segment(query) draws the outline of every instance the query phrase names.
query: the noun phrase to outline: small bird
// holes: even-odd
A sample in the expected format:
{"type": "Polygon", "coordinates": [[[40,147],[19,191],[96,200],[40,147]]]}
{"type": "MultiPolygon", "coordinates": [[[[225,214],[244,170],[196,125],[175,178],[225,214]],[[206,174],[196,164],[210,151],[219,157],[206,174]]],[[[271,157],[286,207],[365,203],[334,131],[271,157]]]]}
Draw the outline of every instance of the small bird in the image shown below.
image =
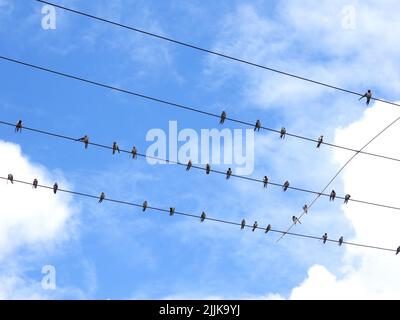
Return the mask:
{"type": "Polygon", "coordinates": [[[258,225],[257,221],[256,220],[253,225],[252,230],[254,233],[255,229],[257,229],[258,225]]]}
{"type": "Polygon", "coordinates": [[[170,207],[169,214],[171,216],[174,214],[175,210],[175,208],[174,207],[170,207]]]}
{"type": "Polygon", "coordinates": [[[280,138],[283,139],[285,138],[286,134],[286,128],[284,127],[282,127],[280,131],[280,138]]]}
{"type": "Polygon", "coordinates": [[[396,255],[398,255],[400,252],[400,246],[399,246],[396,251],[396,255]]]}
{"type": "Polygon", "coordinates": [[[244,218],[241,222],[241,229],[245,229],[244,228],[246,224],[245,220],[244,218]]]}
{"type": "Polygon", "coordinates": [[[144,212],[147,208],[148,206],[148,202],[145,200],[143,203],[142,207],[143,207],[142,211],[144,212]]]}
{"type": "Polygon", "coordinates": [[[220,118],[220,120],[219,124],[222,124],[220,125],[224,124],[225,118],[226,120],[227,115],[225,111],[222,111],[220,118]]]}
{"type": "Polygon", "coordinates": [[[306,203],[303,207],[303,211],[306,215],[308,212],[308,206],[306,203]]]}
{"type": "Polygon", "coordinates": [[[16,125],[15,128],[15,132],[20,132],[21,134],[22,130],[22,120],[19,120],[16,125]]]}
{"type": "Polygon", "coordinates": [[[206,164],[206,174],[208,175],[210,173],[211,167],[209,164],[206,164]]]}
{"type": "Polygon", "coordinates": [[[53,188],[53,193],[56,194],[58,189],[58,184],[56,183],[58,182],[54,183],[53,188]]]}
{"type": "Polygon", "coordinates": [[[289,186],[289,182],[287,180],[283,185],[283,191],[287,191],[287,190],[289,186]]]}
{"type": "Polygon", "coordinates": [[[228,168],[226,175],[226,179],[229,179],[231,177],[232,173],[232,172],[231,168],[228,168]]]}
{"type": "Polygon", "coordinates": [[[120,150],[118,145],[117,142],[113,142],[112,151],[113,149],[112,154],[114,155],[117,150],[119,154],[120,152],[120,150]]]}
{"type": "Polygon", "coordinates": [[[300,220],[295,216],[294,217],[293,215],[292,220],[295,226],[297,223],[297,222],[301,224],[300,220]]]}
{"type": "Polygon", "coordinates": [[[267,188],[268,182],[268,177],[266,176],[265,175],[263,180],[264,188],[267,188]]]}
{"type": "Polygon", "coordinates": [[[36,178],[33,180],[33,184],[32,185],[34,189],[35,187],[35,190],[38,186],[38,180],[36,178]]]}
{"type": "Polygon", "coordinates": [[[192,162],[190,159],[187,164],[186,171],[189,171],[192,166],[192,162]]]}
{"type": "Polygon", "coordinates": [[[103,192],[102,191],[98,202],[101,203],[102,203],[105,198],[105,193],[103,192]]]}
{"type": "Polygon", "coordinates": [[[347,194],[345,195],[344,204],[347,204],[351,196],[349,195],[351,194],[347,194]]]}
{"type": "Polygon", "coordinates": [[[323,142],[323,140],[324,136],[322,135],[318,138],[317,147],[317,148],[321,148],[320,147],[323,142]]]}
{"type": "Polygon", "coordinates": [[[206,219],[206,215],[204,211],[203,211],[200,217],[200,221],[202,222],[206,219]]]}
{"type": "Polygon", "coordinates": [[[338,244],[340,247],[342,245],[344,240],[343,236],[342,235],[339,239],[338,244]]]}
{"type": "Polygon", "coordinates": [[[333,189],[330,194],[330,201],[334,201],[336,196],[336,193],[333,189]]]}
{"type": "Polygon", "coordinates": [[[86,150],[88,147],[89,141],[89,137],[86,135],[84,135],[84,136],[76,140],[79,141],[80,141],[84,143],[85,147],[86,150]]]}
{"type": "Polygon", "coordinates": [[[325,244],[328,238],[328,236],[326,232],[322,237],[323,243],[325,244]]]}
{"type": "Polygon", "coordinates": [[[137,157],[137,150],[135,146],[134,145],[131,151],[132,157],[134,159],[138,158],[137,157]]]}
{"type": "Polygon", "coordinates": [[[257,120],[255,126],[254,131],[260,131],[261,125],[261,121],[259,120],[257,120]]]}
{"type": "Polygon", "coordinates": [[[366,105],[369,105],[370,102],[372,97],[372,91],[370,90],[368,90],[363,96],[358,99],[360,100],[364,98],[368,99],[366,101],[366,105]]]}
{"type": "Polygon", "coordinates": [[[7,184],[9,180],[13,185],[14,179],[12,174],[8,174],[7,182],[7,184]]]}
{"type": "Polygon", "coordinates": [[[271,224],[267,224],[269,225],[266,227],[265,233],[268,233],[271,229],[271,227],[272,229],[271,224]]]}

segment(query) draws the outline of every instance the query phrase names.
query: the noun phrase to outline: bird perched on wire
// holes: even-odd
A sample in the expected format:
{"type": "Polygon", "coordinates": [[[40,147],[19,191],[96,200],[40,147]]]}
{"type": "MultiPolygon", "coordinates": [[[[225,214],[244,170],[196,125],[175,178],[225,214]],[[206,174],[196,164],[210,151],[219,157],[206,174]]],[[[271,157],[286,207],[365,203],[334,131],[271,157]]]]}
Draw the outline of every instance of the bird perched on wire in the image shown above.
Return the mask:
{"type": "Polygon", "coordinates": [[[270,223],[269,225],[268,223],[268,225],[265,230],[265,233],[268,233],[271,229],[272,228],[270,223]]]}
{"type": "Polygon", "coordinates": [[[189,171],[192,166],[192,162],[190,159],[187,164],[186,171],[189,171]]]}
{"type": "Polygon", "coordinates": [[[33,181],[32,186],[35,190],[38,186],[38,180],[35,178],[33,181]]]}
{"type": "Polygon", "coordinates": [[[206,215],[204,211],[203,211],[200,217],[200,221],[202,222],[206,219],[206,215]]]}
{"type": "Polygon", "coordinates": [[[174,214],[175,210],[175,208],[174,207],[170,207],[169,215],[172,216],[174,214]]]}
{"type": "Polygon", "coordinates": [[[283,139],[285,138],[286,134],[286,128],[284,127],[282,127],[280,131],[280,138],[283,139]]]}
{"type": "Polygon", "coordinates": [[[258,225],[257,221],[256,220],[253,225],[252,230],[254,233],[255,229],[257,229],[258,225]]]}
{"type": "Polygon", "coordinates": [[[325,244],[328,238],[328,236],[326,232],[322,237],[323,243],[325,244]]]}
{"type": "Polygon", "coordinates": [[[263,180],[263,184],[264,188],[267,188],[268,182],[268,177],[266,176],[264,176],[263,180]]]}
{"type": "Polygon", "coordinates": [[[134,145],[131,151],[132,157],[134,159],[138,158],[137,157],[137,150],[135,146],[134,145]]]}
{"type": "Polygon", "coordinates": [[[206,167],[206,174],[208,175],[210,173],[211,169],[210,163],[209,165],[207,162],[206,167]]]}
{"type": "Polygon", "coordinates": [[[220,120],[219,124],[222,124],[220,125],[224,124],[225,118],[226,120],[227,115],[225,111],[222,111],[220,118],[220,120]]]}
{"type": "Polygon", "coordinates": [[[86,150],[88,147],[89,141],[89,137],[86,135],[84,135],[84,136],[76,140],[76,141],[80,141],[84,143],[85,147],[86,150]]]}
{"type": "Polygon", "coordinates": [[[396,251],[396,255],[398,255],[400,252],[400,246],[399,246],[396,251]]]}
{"type": "Polygon", "coordinates": [[[145,212],[145,210],[146,210],[148,206],[148,202],[145,200],[142,205],[142,211],[145,212]]]}
{"type": "Polygon", "coordinates": [[[15,127],[15,131],[16,133],[19,132],[21,133],[22,131],[22,120],[19,120],[16,125],[15,127]]]}
{"type": "Polygon", "coordinates": [[[245,219],[242,219],[241,224],[241,229],[243,230],[246,224],[245,219]]]}
{"type": "Polygon", "coordinates": [[[372,91],[370,90],[368,90],[363,96],[358,99],[361,100],[361,99],[366,98],[366,105],[369,105],[370,102],[372,97],[372,91]]]}
{"type": "Polygon", "coordinates": [[[350,197],[350,194],[347,194],[345,195],[344,204],[347,204],[350,199],[351,195],[350,197]]]}
{"type": "Polygon", "coordinates": [[[318,139],[317,144],[316,148],[317,147],[318,148],[320,148],[320,147],[323,142],[323,138],[324,138],[322,134],[318,139]]]}
{"type": "Polygon", "coordinates": [[[53,188],[53,193],[56,194],[58,189],[58,184],[56,183],[58,182],[54,183],[53,188]]]}
{"type": "Polygon", "coordinates": [[[338,241],[338,245],[341,246],[342,245],[344,240],[343,236],[341,236],[338,241]]]}
{"type": "Polygon", "coordinates": [[[259,120],[257,120],[254,128],[254,131],[259,131],[261,127],[261,121],[259,120]]]}
{"type": "Polygon", "coordinates": [[[231,177],[232,173],[232,172],[231,168],[228,168],[226,175],[226,179],[229,179],[231,177]]]}
{"type": "Polygon", "coordinates": [[[301,224],[300,220],[295,216],[294,217],[293,215],[292,220],[295,226],[297,223],[297,222],[301,224]]]}
{"type": "Polygon", "coordinates": [[[8,174],[7,182],[7,184],[9,180],[13,185],[14,179],[12,174],[8,174]]]}
{"type": "Polygon", "coordinates": [[[308,212],[308,206],[306,203],[303,207],[303,211],[306,215],[308,212]]]}
{"type": "Polygon", "coordinates": [[[113,156],[117,150],[118,153],[120,153],[120,150],[118,145],[117,142],[113,142],[112,151],[113,156]]]}
{"type": "Polygon", "coordinates": [[[287,191],[287,190],[289,187],[289,183],[290,182],[286,181],[285,182],[283,185],[283,191],[287,191]]]}
{"type": "Polygon", "coordinates": [[[104,199],[105,201],[105,193],[103,192],[101,192],[99,199],[99,201],[97,202],[102,203],[103,201],[104,199]]]}
{"type": "Polygon", "coordinates": [[[333,201],[334,201],[336,196],[336,193],[333,189],[330,194],[330,199],[328,200],[333,201]]]}

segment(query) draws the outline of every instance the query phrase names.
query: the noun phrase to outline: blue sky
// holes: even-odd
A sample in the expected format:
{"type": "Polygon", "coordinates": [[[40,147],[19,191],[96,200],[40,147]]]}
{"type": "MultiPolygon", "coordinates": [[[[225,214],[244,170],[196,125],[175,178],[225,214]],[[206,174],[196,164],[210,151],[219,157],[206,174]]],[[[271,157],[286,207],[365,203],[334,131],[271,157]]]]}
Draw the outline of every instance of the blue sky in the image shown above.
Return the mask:
{"type": "MultiPolygon", "coordinates": [[[[28,298],[33,291],[38,297],[113,299],[139,298],[158,299],[167,297],[194,298],[220,297],[225,298],[268,297],[272,294],[286,298],[306,277],[311,265],[322,265],[336,275],[342,268],[345,251],[337,246],[287,237],[277,245],[275,235],[239,231],[232,227],[151,212],[145,214],[134,208],[79,198],[67,199],[64,204],[71,213],[57,237],[49,237],[50,248],[27,241],[8,253],[17,262],[12,266],[0,259],[2,272],[18,279],[19,286],[9,286],[10,291],[21,291],[18,296],[28,298]],[[57,271],[57,289],[52,292],[40,288],[42,265],[54,265],[57,271]]],[[[252,122],[260,117],[264,125],[275,128],[286,127],[289,131],[317,138],[321,133],[333,142],[338,128],[345,128],[362,117],[367,107],[353,97],[201,53],[58,10],[56,30],[42,30],[41,4],[34,1],[0,0],[0,51],[3,55],[172,101],[197,107],[215,113],[226,110],[230,116],[252,122]]],[[[92,1],[59,1],[59,3],[117,21],[261,63],[362,92],[371,86],[378,96],[395,100],[399,93],[399,76],[391,72],[399,67],[397,39],[390,26],[396,25],[387,3],[380,5],[354,1],[324,2],[320,7],[307,0],[302,7],[294,1],[92,1]],[[354,5],[360,17],[355,31],[341,27],[343,5],[354,5]],[[377,16],[368,16],[373,5],[377,16]]],[[[290,225],[290,219],[312,196],[291,191],[285,194],[278,188],[263,190],[260,185],[196,171],[185,172],[182,167],[170,165],[148,165],[144,159],[130,160],[126,154],[112,156],[111,152],[91,147],[85,151],[82,145],[26,132],[16,136],[9,127],[0,127],[1,140],[19,145],[23,154],[32,164],[42,166],[52,180],[61,179],[74,190],[96,194],[103,190],[109,197],[141,203],[146,198],[151,205],[196,213],[207,212],[210,216],[238,221],[243,218],[283,229],[290,225]]],[[[21,118],[27,126],[78,137],[87,134],[96,142],[112,145],[115,140],[125,150],[135,145],[141,152],[147,149],[146,133],[155,127],[167,131],[169,121],[176,120],[180,129],[218,128],[217,120],[163,105],[0,61],[2,83],[0,99],[1,120],[15,122],[21,118]]],[[[255,170],[252,176],[260,178],[267,174],[276,182],[292,181],[293,185],[319,190],[341,165],[338,156],[326,148],[316,151],[312,144],[291,139],[282,142],[273,134],[262,132],[255,138],[255,170]]],[[[308,218],[298,231],[319,235],[329,230],[337,238],[343,234],[348,238],[354,236],[354,226],[343,213],[340,202],[331,204],[324,200],[316,204],[313,218],[308,218]]],[[[345,192],[342,179],[338,179],[332,187],[341,195],[345,192]]],[[[28,181],[33,177],[21,177],[16,170],[14,176],[28,181]]],[[[225,128],[239,128],[236,124],[226,123],[225,128]]],[[[364,259],[356,256],[355,267],[364,259]]],[[[3,175],[13,168],[2,168],[3,175]]],[[[23,202],[24,192],[18,195],[23,202]]]]}

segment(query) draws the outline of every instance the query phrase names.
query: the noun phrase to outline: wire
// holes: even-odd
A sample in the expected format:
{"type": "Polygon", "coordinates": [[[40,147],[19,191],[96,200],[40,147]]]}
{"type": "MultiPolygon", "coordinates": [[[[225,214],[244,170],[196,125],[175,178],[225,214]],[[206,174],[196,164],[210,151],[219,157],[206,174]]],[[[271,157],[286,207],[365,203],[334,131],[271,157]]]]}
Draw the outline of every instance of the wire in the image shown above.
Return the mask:
{"type": "MultiPolygon", "coordinates": [[[[400,120],[400,117],[398,117],[384,128],[364,145],[360,150],[360,152],[364,149],[374,141],[382,134],[392,126],[400,120]]],[[[324,188],[321,192],[321,194],[324,192],[339,175],[347,166],[358,154],[358,152],[351,157],[346,162],[331,179],[324,188]]],[[[314,199],[308,206],[307,212],[305,211],[302,212],[298,219],[299,220],[302,218],[315,203],[319,198],[320,194],[317,194],[317,195],[314,199]]],[[[287,231],[290,231],[293,227],[295,225],[296,221],[294,221],[287,231]]],[[[285,235],[286,234],[282,234],[280,238],[277,240],[280,241],[285,235]]]]}
{"type": "MultiPolygon", "coordinates": [[[[388,248],[343,241],[343,245],[344,244],[372,249],[393,252],[397,252],[397,250],[388,248]]],[[[99,199],[99,196],[97,196],[86,193],[74,191],[58,188],[56,192],[61,192],[74,195],[95,199],[99,199]]],[[[114,199],[108,198],[107,197],[103,200],[109,202],[126,205],[143,208],[143,205],[136,203],[114,199]]],[[[203,219],[219,223],[227,224],[235,226],[241,226],[241,223],[236,222],[227,220],[208,217],[207,216],[203,219]]],[[[313,236],[304,234],[294,233],[287,233],[288,234],[293,236],[317,240],[321,240],[321,237],[313,236]]],[[[202,217],[195,214],[176,211],[174,209],[174,214],[199,219],[202,217]]],[[[145,210],[151,210],[161,212],[170,213],[170,209],[164,209],[159,207],[155,207],[147,206],[145,210]]],[[[253,228],[261,231],[265,231],[267,229],[257,226],[249,225],[245,224],[244,227],[253,229],[253,228]]],[[[13,182],[22,184],[27,185],[32,185],[32,183],[25,181],[14,179],[13,178],[13,182]]],[[[286,232],[279,230],[270,228],[269,232],[282,234],[286,232]]],[[[47,189],[53,190],[53,187],[45,185],[38,184],[37,187],[47,189]]],[[[339,240],[327,239],[328,242],[339,243],[339,240]]],[[[0,179],[5,180],[9,180],[8,178],[0,176],[0,179]]]]}
{"type": "MultiPolygon", "coordinates": [[[[62,134],[59,134],[47,131],[29,127],[23,126],[22,129],[29,131],[62,139],[76,142],[78,140],[76,138],[62,134]]],[[[174,161],[137,152],[136,155],[140,157],[156,160],[164,162],[178,165],[186,167],[187,164],[178,161],[174,161]]],[[[400,207],[396,206],[392,206],[378,203],[355,199],[351,198],[348,201],[390,209],[396,210],[400,210],[400,207]]],[[[307,189],[297,187],[289,186],[288,189],[300,192],[314,194],[318,196],[323,196],[328,197],[331,195],[324,193],[326,187],[322,192],[318,192],[307,189]]],[[[233,174],[230,176],[232,177],[262,184],[264,184],[264,180],[233,174]]],[[[89,142],[88,144],[100,148],[111,150],[114,149],[110,146],[93,142],[89,142]]],[[[0,120],[0,125],[15,127],[15,124],[8,122],[0,120]]],[[[267,185],[271,185],[277,187],[283,187],[283,184],[268,181],[267,185]]],[[[217,173],[225,176],[226,172],[214,169],[210,169],[210,172],[217,173]]],[[[205,168],[200,166],[192,165],[191,168],[204,171],[206,170],[205,168]]],[[[120,148],[120,152],[125,153],[132,155],[132,151],[121,149],[120,148]]],[[[337,199],[345,200],[345,198],[341,196],[336,196],[337,199]]]]}
{"type": "MultiPolygon", "coordinates": [[[[32,64],[4,56],[0,56],[1,59],[18,64],[39,70],[47,72],[75,80],[109,89],[119,92],[135,96],[167,105],[194,112],[216,118],[220,118],[220,115],[215,114],[196,108],[168,101],[158,98],[120,88],[84,78],[58,71],[32,64]]],[[[400,162],[400,159],[383,155],[357,150],[355,149],[326,142],[321,143],[327,146],[358,153],[394,161],[400,162]]],[[[295,138],[315,143],[318,143],[318,140],[296,134],[288,133],[287,131],[286,135],[295,138]]],[[[248,126],[254,127],[254,124],[246,121],[227,117],[226,120],[248,126]]],[[[261,126],[261,129],[276,133],[280,133],[280,130],[270,128],[261,126]]]]}
{"type": "MultiPolygon", "coordinates": [[[[357,96],[363,96],[363,94],[347,89],[308,78],[274,68],[252,62],[215,51],[203,48],[192,44],[156,34],[151,32],[136,28],[100,17],[76,10],[47,1],[39,0],[35,1],[51,5],[57,8],[73,13],[106,23],[123,28],[149,36],[153,37],[176,44],[217,56],[234,61],[269,71],[293,78],[311,83],[357,96]]],[[[399,104],[381,99],[372,97],[372,100],[378,101],[400,107],[400,104],[399,104]]]]}

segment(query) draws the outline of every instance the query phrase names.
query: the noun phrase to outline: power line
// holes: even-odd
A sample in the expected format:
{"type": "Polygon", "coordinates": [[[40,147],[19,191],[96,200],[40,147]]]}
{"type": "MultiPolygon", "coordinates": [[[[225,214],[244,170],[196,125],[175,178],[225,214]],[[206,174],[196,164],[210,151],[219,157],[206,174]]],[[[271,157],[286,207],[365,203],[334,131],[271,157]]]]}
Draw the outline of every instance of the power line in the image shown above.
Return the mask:
{"type": "MultiPolygon", "coordinates": [[[[0,56],[1,59],[38,70],[44,71],[49,73],[94,85],[119,92],[135,96],[163,104],[194,112],[216,118],[220,118],[220,115],[205,111],[200,109],[154,97],[120,88],[88,79],[43,67],[4,56],[0,56]]],[[[361,151],[355,149],[326,142],[321,143],[327,146],[358,153],[394,161],[400,162],[400,159],[379,154],[361,151]]],[[[295,134],[289,133],[287,131],[286,135],[295,138],[315,143],[319,140],[295,134]]],[[[244,125],[254,127],[255,124],[245,121],[228,117],[225,120],[244,125]]],[[[261,126],[261,129],[276,133],[280,133],[280,130],[270,128],[261,126]]]]}
{"type": "MultiPolygon", "coordinates": [[[[351,242],[343,241],[343,245],[344,244],[366,248],[392,252],[396,252],[398,250],[393,249],[351,242]]],[[[58,188],[56,192],[61,192],[74,195],[95,199],[99,199],[99,197],[91,194],[58,188]]],[[[126,205],[142,208],[144,206],[141,204],[126,201],[109,198],[106,197],[104,200],[109,202],[126,205]]],[[[207,220],[219,223],[227,224],[237,226],[241,226],[241,223],[236,222],[223,219],[213,218],[205,216],[203,220],[207,220]]],[[[299,237],[317,240],[321,240],[321,237],[314,236],[305,234],[293,233],[289,232],[285,233],[296,237],[299,237]]],[[[201,218],[201,216],[191,213],[182,212],[174,210],[173,214],[199,219],[201,218]]],[[[147,206],[145,210],[150,210],[167,213],[170,213],[170,210],[158,207],[147,206]]],[[[250,225],[245,224],[244,227],[248,228],[255,229],[265,232],[266,228],[250,225]]],[[[25,181],[13,179],[13,183],[18,183],[26,185],[32,185],[32,183],[25,181]]],[[[38,184],[37,187],[40,188],[53,190],[53,187],[45,185],[38,184]]],[[[269,232],[283,234],[286,232],[279,230],[270,228],[269,232]]],[[[339,243],[339,240],[327,239],[328,242],[339,243]]],[[[0,175],[0,179],[5,180],[10,180],[7,178],[0,175]]]]}
{"type": "MultiPolygon", "coordinates": [[[[23,126],[22,129],[33,132],[66,140],[77,142],[76,138],[63,134],[59,134],[39,129],[23,126]]],[[[136,155],[143,158],[151,159],[168,163],[174,164],[186,167],[188,164],[177,161],[170,160],[159,157],[152,156],[138,152],[137,151],[136,155]]],[[[396,206],[393,206],[351,198],[347,201],[351,201],[357,203],[374,206],[390,209],[396,210],[400,210],[400,207],[396,206]]],[[[321,192],[313,191],[308,189],[290,186],[287,188],[295,191],[317,195],[317,197],[323,196],[325,197],[329,197],[329,194],[324,193],[327,187],[321,192]]],[[[262,184],[264,184],[264,180],[235,174],[231,174],[231,178],[232,177],[262,184]]],[[[110,146],[93,142],[88,142],[88,144],[99,148],[103,148],[105,149],[112,150],[114,149],[110,146]]],[[[270,181],[268,181],[267,185],[271,185],[275,187],[283,187],[283,184],[278,183],[270,181]]],[[[15,124],[8,122],[0,120],[0,125],[15,127],[15,124]]],[[[226,176],[227,173],[223,171],[212,169],[210,169],[210,173],[211,172],[226,176]]],[[[199,170],[206,171],[206,168],[198,166],[192,164],[191,168],[199,170]]],[[[124,149],[120,149],[119,148],[120,152],[132,155],[132,151],[124,149]]],[[[337,196],[337,199],[345,200],[345,197],[337,196]]]]}
{"type": "MultiPolygon", "coordinates": [[[[191,44],[147,31],[110,20],[93,15],[82,11],[76,10],[47,1],[39,0],[35,1],[51,5],[60,9],[83,16],[119,27],[123,28],[149,36],[193,49],[213,55],[255,67],[276,73],[293,78],[311,83],[357,96],[363,96],[363,94],[347,89],[305,77],[256,63],[246,60],[238,58],[222,53],[204,48],[191,44]]],[[[378,101],[400,107],[400,104],[399,104],[381,99],[372,97],[372,100],[378,101]]]]}
{"type": "MultiPolygon", "coordinates": [[[[364,149],[374,141],[382,134],[392,126],[400,120],[400,117],[398,117],[384,128],[364,145],[360,150],[360,152],[364,149]]],[[[347,166],[358,154],[358,152],[351,157],[347,160],[347,161],[337,172],[331,179],[324,188],[321,192],[321,194],[323,193],[347,166]]],[[[318,193],[317,195],[313,200],[308,206],[309,210],[315,203],[318,200],[320,196],[318,193]]],[[[299,221],[307,212],[305,211],[303,212],[302,212],[298,219],[299,221]]],[[[290,231],[293,227],[295,225],[296,221],[294,221],[287,231],[290,231]]],[[[283,238],[286,234],[282,234],[278,241],[283,238]]]]}

